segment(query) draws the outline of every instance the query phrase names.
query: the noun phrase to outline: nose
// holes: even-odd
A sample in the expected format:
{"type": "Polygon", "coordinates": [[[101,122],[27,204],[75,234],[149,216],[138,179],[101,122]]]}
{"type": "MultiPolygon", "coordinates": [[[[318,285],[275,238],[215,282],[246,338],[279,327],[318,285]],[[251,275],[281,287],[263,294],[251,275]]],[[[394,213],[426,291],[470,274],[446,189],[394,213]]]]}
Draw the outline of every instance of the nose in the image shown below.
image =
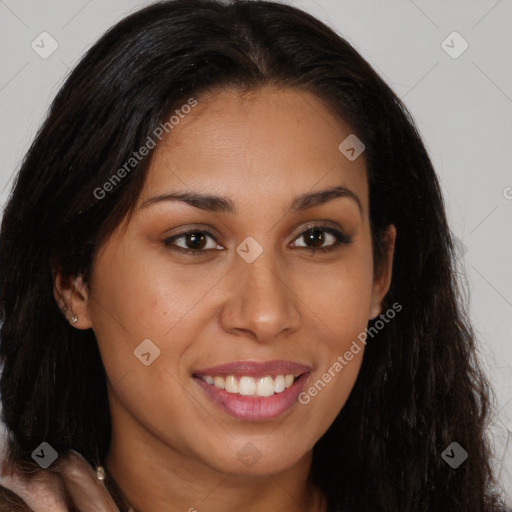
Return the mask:
{"type": "Polygon", "coordinates": [[[230,273],[229,287],[232,291],[221,309],[220,320],[222,327],[227,333],[249,337],[258,342],[267,343],[283,337],[297,330],[301,321],[301,316],[299,307],[300,301],[298,296],[294,293],[290,273],[284,273],[272,259],[271,254],[265,251],[254,262],[248,263],[237,256],[234,264],[235,268],[230,273]]]}

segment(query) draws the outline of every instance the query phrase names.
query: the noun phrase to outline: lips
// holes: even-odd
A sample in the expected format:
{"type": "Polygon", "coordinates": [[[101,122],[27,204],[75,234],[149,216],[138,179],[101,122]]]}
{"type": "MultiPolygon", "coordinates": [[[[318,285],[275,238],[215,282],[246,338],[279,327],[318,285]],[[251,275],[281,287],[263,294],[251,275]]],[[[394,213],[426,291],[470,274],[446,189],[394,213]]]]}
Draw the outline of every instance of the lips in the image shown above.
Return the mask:
{"type": "Polygon", "coordinates": [[[192,373],[195,380],[210,399],[223,410],[234,417],[248,421],[263,421],[272,419],[282,414],[295,403],[311,371],[311,367],[290,361],[276,360],[267,362],[241,361],[196,370],[192,373]]]}
{"type": "Polygon", "coordinates": [[[274,376],[282,374],[290,374],[299,375],[311,371],[311,367],[290,361],[280,360],[274,360],[265,362],[247,361],[241,361],[230,363],[193,371],[193,375],[198,376],[206,375],[217,376],[235,375],[238,376],[250,376],[255,377],[274,376]]]}

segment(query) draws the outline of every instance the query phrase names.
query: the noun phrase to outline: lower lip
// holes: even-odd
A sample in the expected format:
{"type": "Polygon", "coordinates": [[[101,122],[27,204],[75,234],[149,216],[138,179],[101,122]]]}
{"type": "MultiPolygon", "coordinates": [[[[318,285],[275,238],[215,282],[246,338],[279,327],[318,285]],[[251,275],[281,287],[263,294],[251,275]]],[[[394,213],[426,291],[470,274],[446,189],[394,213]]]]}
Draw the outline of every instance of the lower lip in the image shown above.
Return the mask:
{"type": "Polygon", "coordinates": [[[235,418],[247,421],[264,421],[271,420],[278,417],[294,405],[303,389],[309,373],[305,373],[298,377],[291,386],[280,393],[275,393],[269,397],[247,396],[231,393],[209,384],[199,377],[194,378],[213,402],[226,412],[235,418]]]}

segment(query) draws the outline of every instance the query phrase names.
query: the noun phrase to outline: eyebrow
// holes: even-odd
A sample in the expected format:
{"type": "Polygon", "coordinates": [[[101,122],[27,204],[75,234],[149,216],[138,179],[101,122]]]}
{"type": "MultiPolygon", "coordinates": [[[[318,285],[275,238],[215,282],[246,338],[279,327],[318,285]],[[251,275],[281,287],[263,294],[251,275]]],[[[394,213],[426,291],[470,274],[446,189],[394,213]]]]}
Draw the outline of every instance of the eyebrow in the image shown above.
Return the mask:
{"type": "MultiPolygon", "coordinates": [[[[200,209],[212,212],[231,214],[237,213],[237,208],[235,202],[226,197],[199,193],[195,192],[173,192],[160,195],[147,199],[142,203],[141,208],[145,208],[154,204],[166,201],[180,201],[200,209]]],[[[290,210],[293,212],[298,212],[324,204],[336,198],[348,198],[354,201],[362,213],[362,205],[357,195],[349,189],[343,186],[337,186],[318,191],[306,193],[293,199],[290,210]]]]}

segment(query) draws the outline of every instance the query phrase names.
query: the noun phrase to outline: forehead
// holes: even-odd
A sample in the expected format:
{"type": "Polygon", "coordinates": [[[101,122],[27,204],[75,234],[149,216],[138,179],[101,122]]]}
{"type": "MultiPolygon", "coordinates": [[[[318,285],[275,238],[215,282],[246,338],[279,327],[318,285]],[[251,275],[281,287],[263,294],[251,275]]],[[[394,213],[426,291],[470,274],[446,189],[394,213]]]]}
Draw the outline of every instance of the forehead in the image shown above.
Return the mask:
{"type": "Polygon", "coordinates": [[[140,201],[158,194],[178,189],[229,196],[237,202],[265,202],[297,196],[307,191],[340,185],[346,186],[359,196],[363,209],[367,209],[366,163],[363,154],[351,162],[340,150],[339,145],[353,133],[349,125],[331,113],[326,105],[312,94],[301,90],[266,87],[246,93],[228,89],[198,97],[196,106],[186,112],[174,112],[173,127],[156,147],[140,201]]]}

